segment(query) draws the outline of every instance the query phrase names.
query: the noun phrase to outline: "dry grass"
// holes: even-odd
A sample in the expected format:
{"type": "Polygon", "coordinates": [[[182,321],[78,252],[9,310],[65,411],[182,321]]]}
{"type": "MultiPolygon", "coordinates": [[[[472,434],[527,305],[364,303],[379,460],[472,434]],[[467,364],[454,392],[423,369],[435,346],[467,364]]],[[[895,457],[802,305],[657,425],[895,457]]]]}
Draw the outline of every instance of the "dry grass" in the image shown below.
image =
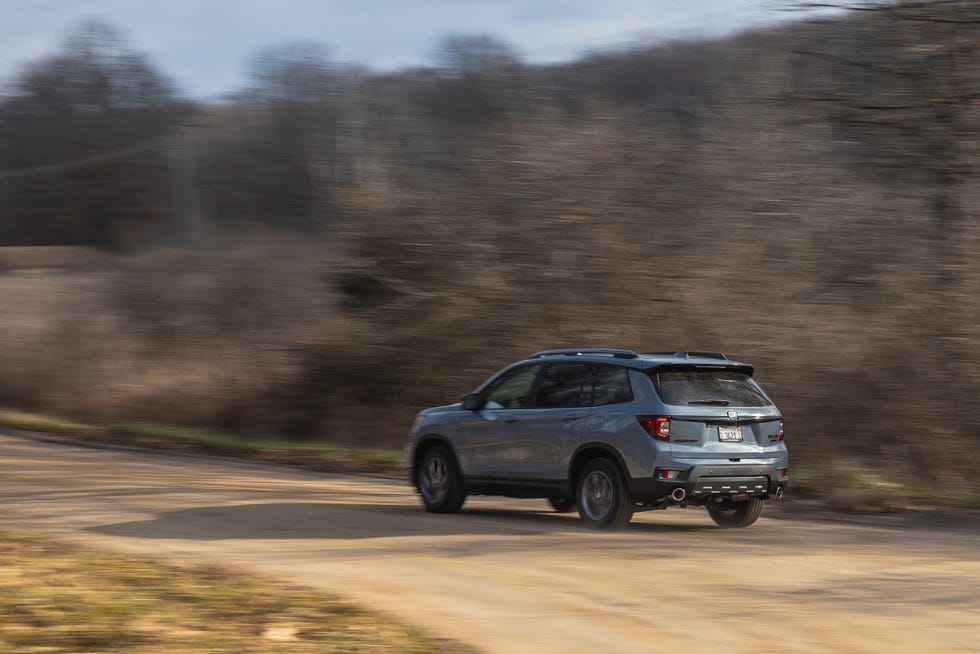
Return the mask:
{"type": "Polygon", "coordinates": [[[396,652],[461,652],[461,648],[425,637],[411,629],[332,597],[213,567],[172,566],[139,559],[80,549],[50,540],[0,533],[0,651],[11,654],[32,654],[44,652],[124,652],[128,654],[161,654],[165,652],[251,653],[396,652]]]}
{"type": "Polygon", "coordinates": [[[789,489],[791,497],[817,499],[830,508],[841,512],[865,513],[895,512],[910,507],[945,507],[956,510],[963,509],[974,511],[980,509],[980,493],[963,486],[931,485],[918,478],[901,476],[888,469],[870,466],[858,459],[847,460],[836,458],[793,467],[789,489]]]}
{"type": "Polygon", "coordinates": [[[0,248],[0,271],[8,272],[13,271],[39,269],[58,269],[71,268],[88,265],[102,261],[107,258],[104,252],[94,248],[75,246],[7,246],[0,248]]]}

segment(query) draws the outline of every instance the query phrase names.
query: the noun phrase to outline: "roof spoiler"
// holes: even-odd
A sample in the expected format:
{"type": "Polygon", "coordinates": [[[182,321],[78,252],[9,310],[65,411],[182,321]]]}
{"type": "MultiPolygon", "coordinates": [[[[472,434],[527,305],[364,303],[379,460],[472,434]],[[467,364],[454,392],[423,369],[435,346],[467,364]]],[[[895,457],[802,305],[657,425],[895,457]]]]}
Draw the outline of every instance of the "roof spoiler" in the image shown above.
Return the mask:
{"type": "Polygon", "coordinates": [[[651,352],[646,354],[661,356],[669,356],[687,359],[694,357],[715,359],[722,360],[729,360],[723,353],[717,352],[708,352],[681,350],[680,351],[668,352],[651,352]]]}

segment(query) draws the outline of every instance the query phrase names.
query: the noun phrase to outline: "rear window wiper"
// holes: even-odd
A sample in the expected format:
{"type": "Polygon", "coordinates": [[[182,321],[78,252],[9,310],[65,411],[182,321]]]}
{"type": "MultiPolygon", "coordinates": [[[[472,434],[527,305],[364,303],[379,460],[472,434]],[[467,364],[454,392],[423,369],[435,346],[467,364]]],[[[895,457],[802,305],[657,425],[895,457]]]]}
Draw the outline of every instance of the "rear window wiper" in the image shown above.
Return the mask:
{"type": "Polygon", "coordinates": [[[721,399],[706,399],[704,400],[694,400],[686,402],[689,405],[711,405],[726,406],[730,404],[730,401],[721,399]]]}

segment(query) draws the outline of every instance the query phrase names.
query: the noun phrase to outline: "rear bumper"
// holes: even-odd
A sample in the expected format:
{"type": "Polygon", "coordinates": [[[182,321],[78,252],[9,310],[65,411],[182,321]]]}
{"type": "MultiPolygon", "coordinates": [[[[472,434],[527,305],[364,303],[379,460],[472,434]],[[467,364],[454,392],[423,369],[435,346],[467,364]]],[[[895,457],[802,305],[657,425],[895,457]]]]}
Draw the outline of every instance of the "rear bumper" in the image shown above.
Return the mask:
{"type": "Polygon", "coordinates": [[[656,469],[652,478],[630,478],[628,482],[634,501],[655,503],[669,496],[676,488],[682,488],[689,500],[707,499],[712,496],[747,495],[764,497],[776,494],[778,489],[787,487],[789,476],[779,477],[779,470],[786,466],[763,464],[722,464],[718,465],[696,465],[680,471],[676,479],[659,479],[660,469],[656,469]]]}

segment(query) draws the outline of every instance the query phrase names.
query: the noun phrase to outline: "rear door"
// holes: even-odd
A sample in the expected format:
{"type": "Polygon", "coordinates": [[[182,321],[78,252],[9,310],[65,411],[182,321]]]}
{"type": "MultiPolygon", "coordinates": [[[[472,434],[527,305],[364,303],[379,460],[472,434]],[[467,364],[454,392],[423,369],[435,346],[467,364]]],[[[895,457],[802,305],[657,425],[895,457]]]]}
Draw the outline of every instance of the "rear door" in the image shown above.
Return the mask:
{"type": "Polygon", "coordinates": [[[721,366],[680,366],[657,369],[650,375],[658,394],[670,411],[670,442],[672,451],[681,456],[687,454],[701,458],[747,459],[768,457],[782,447],[778,439],[780,431],[780,412],[744,369],[721,366]]]}
{"type": "Polygon", "coordinates": [[[539,484],[564,480],[570,455],[580,443],[584,420],[589,416],[593,387],[594,364],[578,362],[548,364],[541,375],[533,408],[523,412],[518,435],[521,479],[524,484],[531,486],[539,484]]]}

